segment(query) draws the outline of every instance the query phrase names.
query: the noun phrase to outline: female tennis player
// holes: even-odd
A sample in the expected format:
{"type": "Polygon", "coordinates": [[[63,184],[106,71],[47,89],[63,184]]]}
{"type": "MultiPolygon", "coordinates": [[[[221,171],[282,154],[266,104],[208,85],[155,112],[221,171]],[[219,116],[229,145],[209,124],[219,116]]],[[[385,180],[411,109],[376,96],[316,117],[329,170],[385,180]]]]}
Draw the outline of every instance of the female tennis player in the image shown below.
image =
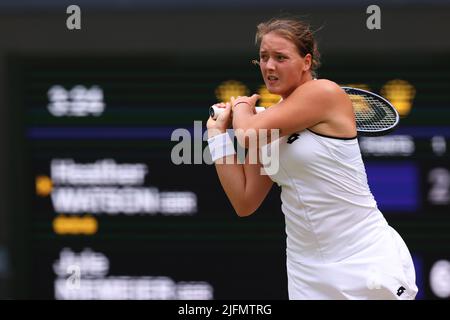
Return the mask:
{"type": "MultiPolygon", "coordinates": [[[[273,19],[257,26],[256,40],[260,47],[260,68],[265,84],[270,92],[282,96],[282,101],[263,112],[257,114],[254,109],[258,96],[232,98],[231,103],[217,104],[225,110],[214,120],[210,118],[207,124],[210,150],[223,188],[238,215],[242,217],[252,214],[260,206],[275,181],[281,188],[282,211],[285,217],[287,240],[287,268],[289,299],[414,299],[417,292],[414,267],[409,250],[400,236],[387,222],[378,208],[367,182],[367,178],[356,135],[355,120],[350,99],[336,83],[325,79],[313,81],[319,62],[319,53],[310,28],[306,23],[293,19],[273,19]],[[272,144],[279,144],[279,170],[270,176],[260,174],[261,163],[238,163],[233,145],[226,131],[232,125],[234,130],[244,130],[279,129],[279,139],[259,148],[259,153],[272,144]]],[[[246,147],[248,142],[245,137],[238,137],[238,142],[246,147]]]]}

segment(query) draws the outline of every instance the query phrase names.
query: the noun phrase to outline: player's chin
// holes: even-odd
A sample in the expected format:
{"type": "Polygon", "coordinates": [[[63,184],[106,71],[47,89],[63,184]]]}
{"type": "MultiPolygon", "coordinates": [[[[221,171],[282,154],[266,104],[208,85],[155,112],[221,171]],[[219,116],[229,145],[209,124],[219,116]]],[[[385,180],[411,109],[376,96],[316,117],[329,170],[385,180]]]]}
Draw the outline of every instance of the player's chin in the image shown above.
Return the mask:
{"type": "Polygon", "coordinates": [[[283,90],[282,89],[279,85],[275,84],[266,83],[266,87],[269,92],[269,93],[274,94],[280,95],[283,90]]]}

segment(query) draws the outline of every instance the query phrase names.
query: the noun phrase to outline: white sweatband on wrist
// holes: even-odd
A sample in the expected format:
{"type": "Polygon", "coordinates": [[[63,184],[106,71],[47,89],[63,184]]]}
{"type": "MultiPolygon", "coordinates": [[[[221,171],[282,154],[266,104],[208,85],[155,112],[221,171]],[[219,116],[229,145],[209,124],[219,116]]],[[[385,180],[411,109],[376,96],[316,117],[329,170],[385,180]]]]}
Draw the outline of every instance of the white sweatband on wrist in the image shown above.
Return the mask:
{"type": "Polygon", "coordinates": [[[211,156],[213,162],[217,161],[216,160],[227,156],[236,154],[233,142],[227,132],[217,135],[208,139],[208,143],[211,156]]]}

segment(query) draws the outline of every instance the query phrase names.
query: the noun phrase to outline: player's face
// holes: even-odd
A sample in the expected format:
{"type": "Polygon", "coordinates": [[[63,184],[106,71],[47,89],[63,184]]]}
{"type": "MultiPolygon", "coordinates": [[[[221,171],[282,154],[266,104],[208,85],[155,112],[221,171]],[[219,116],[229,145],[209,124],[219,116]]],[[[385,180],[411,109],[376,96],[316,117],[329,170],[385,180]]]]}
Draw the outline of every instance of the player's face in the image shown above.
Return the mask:
{"type": "Polygon", "coordinates": [[[269,92],[280,95],[284,98],[288,96],[299,86],[307,80],[304,78],[305,72],[309,71],[311,55],[307,54],[304,58],[301,57],[295,44],[275,33],[271,32],[263,36],[260,48],[260,67],[264,81],[269,92]]]}

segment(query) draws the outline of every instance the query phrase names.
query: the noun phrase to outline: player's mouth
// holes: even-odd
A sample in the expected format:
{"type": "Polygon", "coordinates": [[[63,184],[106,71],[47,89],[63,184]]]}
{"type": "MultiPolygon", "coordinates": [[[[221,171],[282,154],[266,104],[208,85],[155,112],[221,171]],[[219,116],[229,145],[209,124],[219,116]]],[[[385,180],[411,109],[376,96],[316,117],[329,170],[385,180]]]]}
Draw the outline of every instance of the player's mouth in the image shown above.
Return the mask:
{"type": "Polygon", "coordinates": [[[279,78],[273,75],[269,75],[266,77],[268,84],[272,85],[276,83],[278,83],[276,82],[280,79],[279,78]]]}

